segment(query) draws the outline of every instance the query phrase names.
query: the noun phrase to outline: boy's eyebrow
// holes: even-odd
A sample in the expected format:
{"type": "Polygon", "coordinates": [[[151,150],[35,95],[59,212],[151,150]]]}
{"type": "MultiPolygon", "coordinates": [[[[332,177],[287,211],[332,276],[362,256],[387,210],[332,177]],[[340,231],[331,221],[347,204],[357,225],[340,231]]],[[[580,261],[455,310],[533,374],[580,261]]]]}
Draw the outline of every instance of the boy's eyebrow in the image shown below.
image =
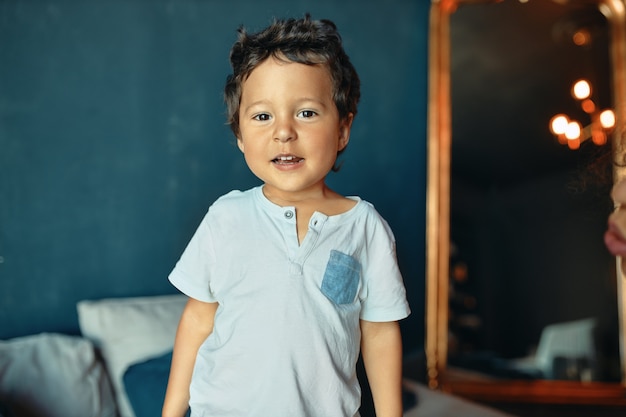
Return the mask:
{"type": "Polygon", "coordinates": [[[314,102],[319,103],[322,107],[326,107],[326,104],[324,100],[316,98],[306,97],[304,97],[297,101],[302,102],[314,102]]]}
{"type": "Polygon", "coordinates": [[[244,108],[243,107],[243,112],[245,113],[251,108],[255,106],[256,106],[267,103],[267,100],[260,100],[253,102],[248,105],[244,108]]]}

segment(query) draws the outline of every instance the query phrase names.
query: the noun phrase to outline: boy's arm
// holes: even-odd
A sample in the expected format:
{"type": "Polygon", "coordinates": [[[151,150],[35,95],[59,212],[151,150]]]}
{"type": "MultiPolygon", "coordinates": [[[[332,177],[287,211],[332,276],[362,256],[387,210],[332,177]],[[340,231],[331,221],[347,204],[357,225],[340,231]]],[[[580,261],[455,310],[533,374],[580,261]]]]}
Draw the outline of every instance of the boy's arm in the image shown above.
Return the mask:
{"type": "Polygon", "coordinates": [[[364,364],[372,394],[377,417],[401,417],[403,413],[402,406],[402,346],[400,330],[398,322],[372,322],[361,320],[361,330],[362,334],[361,349],[364,364]]]}
{"type": "Polygon", "coordinates": [[[206,303],[190,298],[183,311],[178,327],[175,340],[171,367],[165,399],[162,411],[162,417],[183,417],[188,409],[190,381],[193,369],[199,348],[213,330],[214,318],[219,303],[206,303]]]}

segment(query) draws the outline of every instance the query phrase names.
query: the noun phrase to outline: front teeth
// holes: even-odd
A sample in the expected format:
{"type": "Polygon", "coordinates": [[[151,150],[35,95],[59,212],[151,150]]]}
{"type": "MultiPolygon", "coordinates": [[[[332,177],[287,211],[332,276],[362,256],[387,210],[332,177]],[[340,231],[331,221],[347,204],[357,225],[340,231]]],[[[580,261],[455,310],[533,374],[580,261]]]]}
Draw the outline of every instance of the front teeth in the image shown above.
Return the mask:
{"type": "Polygon", "coordinates": [[[282,161],[290,161],[294,159],[294,157],[292,156],[281,156],[279,159],[282,161]]]}

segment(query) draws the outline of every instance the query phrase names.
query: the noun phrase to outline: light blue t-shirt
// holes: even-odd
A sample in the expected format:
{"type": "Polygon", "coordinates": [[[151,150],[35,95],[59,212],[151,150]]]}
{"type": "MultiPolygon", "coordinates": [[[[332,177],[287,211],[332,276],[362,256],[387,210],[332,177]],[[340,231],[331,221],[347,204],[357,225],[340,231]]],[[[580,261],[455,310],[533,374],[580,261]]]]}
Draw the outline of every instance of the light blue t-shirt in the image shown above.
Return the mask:
{"type": "Polygon", "coordinates": [[[295,208],[275,205],[264,196],[261,186],[244,192],[233,191],[217,200],[211,207],[169,277],[170,281],[186,295],[202,301],[219,303],[213,331],[199,350],[190,387],[192,417],[251,417],[351,417],[357,415],[360,404],[360,389],[355,370],[360,348],[360,319],[371,321],[397,321],[409,315],[409,309],[401,276],[396,262],[394,237],[388,225],[370,204],[356,197],[357,204],[347,212],[332,217],[316,212],[311,217],[307,234],[300,245],[297,237],[295,208]]]}

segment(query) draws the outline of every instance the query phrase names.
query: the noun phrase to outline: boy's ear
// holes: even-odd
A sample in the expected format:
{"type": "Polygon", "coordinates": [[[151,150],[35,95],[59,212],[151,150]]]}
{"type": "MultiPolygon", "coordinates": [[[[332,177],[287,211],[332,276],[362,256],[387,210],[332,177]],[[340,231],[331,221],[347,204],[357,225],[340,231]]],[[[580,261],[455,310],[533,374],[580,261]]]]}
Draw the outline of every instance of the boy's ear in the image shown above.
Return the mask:
{"type": "Polygon", "coordinates": [[[350,135],[351,127],[354,117],[354,113],[350,113],[340,122],[339,133],[340,134],[339,141],[339,150],[343,150],[347,145],[349,141],[350,135]]]}
{"type": "Polygon", "coordinates": [[[244,146],[243,142],[240,137],[237,137],[236,139],[237,141],[237,145],[241,152],[244,153],[244,146]]]}

